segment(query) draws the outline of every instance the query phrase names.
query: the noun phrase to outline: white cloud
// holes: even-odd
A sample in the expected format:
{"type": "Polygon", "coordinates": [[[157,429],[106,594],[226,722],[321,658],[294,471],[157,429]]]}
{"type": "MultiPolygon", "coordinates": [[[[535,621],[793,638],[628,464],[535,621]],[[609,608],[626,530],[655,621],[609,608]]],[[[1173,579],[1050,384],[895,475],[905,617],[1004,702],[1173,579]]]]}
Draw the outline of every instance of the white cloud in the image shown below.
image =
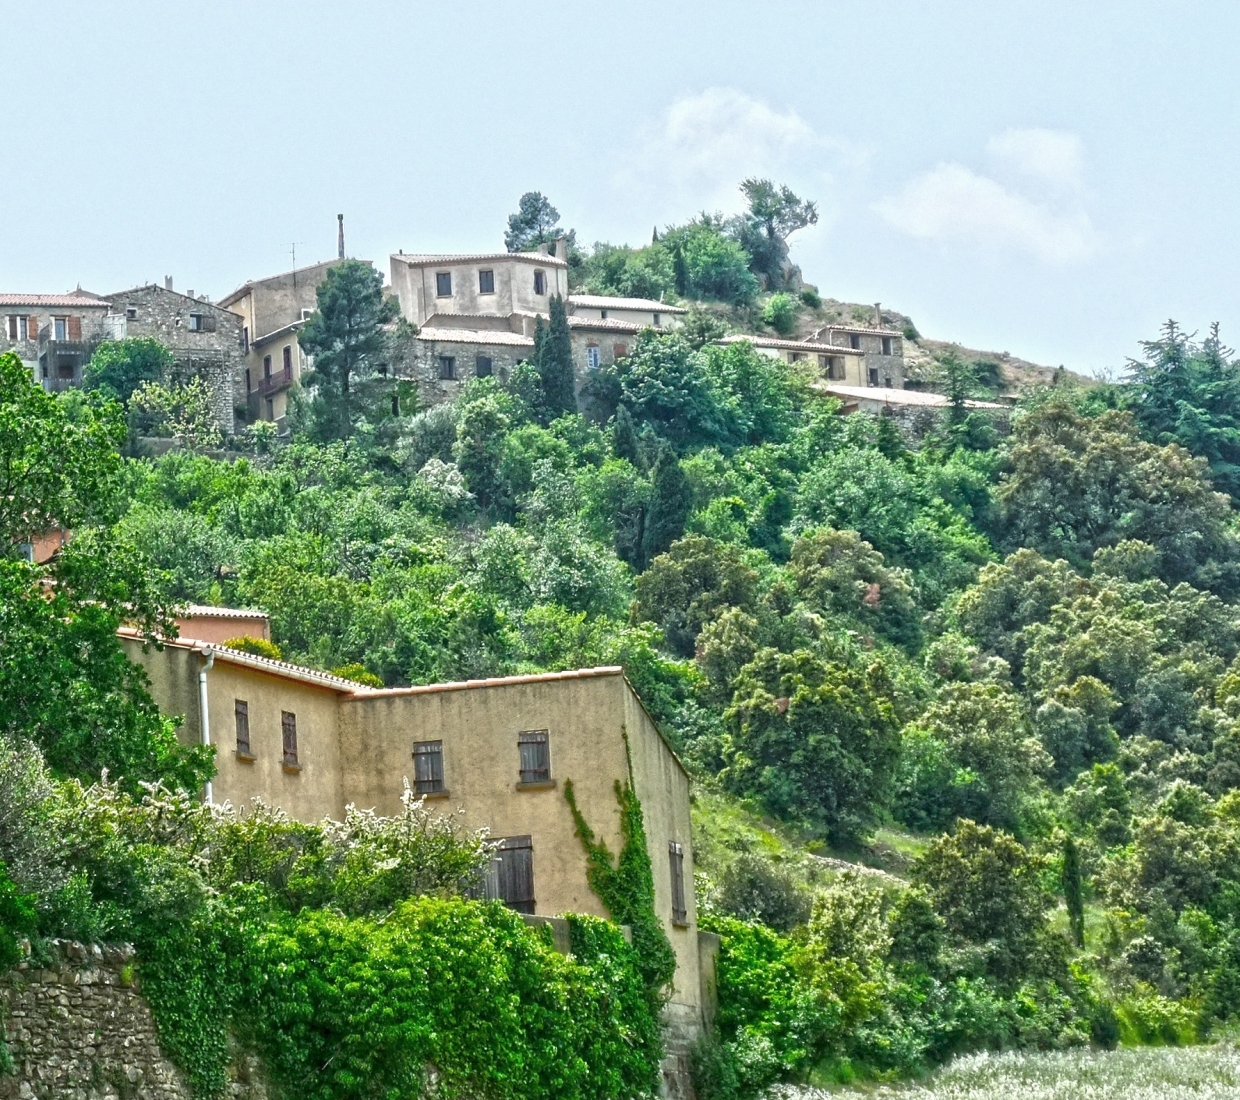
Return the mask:
{"type": "Polygon", "coordinates": [[[678,205],[694,209],[739,210],[743,201],[737,187],[742,179],[755,175],[802,181],[812,186],[816,196],[830,181],[829,165],[843,152],[858,153],[819,133],[793,109],[781,111],[735,88],[715,87],[674,100],[657,122],[641,132],[616,181],[620,188],[657,200],[660,218],[667,219],[678,205]]]}
{"type": "Polygon", "coordinates": [[[876,210],[894,228],[917,238],[947,242],[961,242],[987,249],[1014,249],[1031,254],[1049,265],[1065,265],[1088,259],[1098,250],[1098,235],[1087,213],[1078,207],[1064,209],[1034,199],[956,163],[943,163],[911,180],[898,193],[876,204],[876,210]]]}
{"type": "Polygon", "coordinates": [[[1022,173],[1060,187],[1079,189],[1083,180],[1084,150],[1080,137],[1071,133],[1038,128],[1028,129],[1010,129],[990,139],[987,147],[989,152],[1001,162],[1022,173]]]}

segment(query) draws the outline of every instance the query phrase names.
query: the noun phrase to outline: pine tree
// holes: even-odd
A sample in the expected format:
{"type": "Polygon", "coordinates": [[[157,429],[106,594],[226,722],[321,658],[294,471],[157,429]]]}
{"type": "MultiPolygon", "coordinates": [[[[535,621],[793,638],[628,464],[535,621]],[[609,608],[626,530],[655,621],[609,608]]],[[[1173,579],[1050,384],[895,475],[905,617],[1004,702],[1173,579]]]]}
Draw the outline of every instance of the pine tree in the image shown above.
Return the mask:
{"type": "Polygon", "coordinates": [[[1078,850],[1072,835],[1067,835],[1064,840],[1063,851],[1062,883],[1072,938],[1077,947],[1084,947],[1084,907],[1081,865],[1078,850]]]}
{"type": "Polygon", "coordinates": [[[642,553],[645,564],[668,549],[672,543],[683,535],[692,504],[692,492],[687,478],[673,450],[665,443],[655,463],[652,475],[652,495],[643,530],[642,553]]]}
{"type": "Polygon", "coordinates": [[[540,344],[536,333],[535,362],[542,382],[545,416],[548,422],[566,414],[577,412],[575,381],[571,340],[563,298],[557,295],[550,302],[550,323],[540,344]]]}
{"type": "Polygon", "coordinates": [[[640,444],[633,420],[626,406],[618,405],[612,427],[612,449],[617,458],[626,459],[640,470],[643,466],[640,444]]]}

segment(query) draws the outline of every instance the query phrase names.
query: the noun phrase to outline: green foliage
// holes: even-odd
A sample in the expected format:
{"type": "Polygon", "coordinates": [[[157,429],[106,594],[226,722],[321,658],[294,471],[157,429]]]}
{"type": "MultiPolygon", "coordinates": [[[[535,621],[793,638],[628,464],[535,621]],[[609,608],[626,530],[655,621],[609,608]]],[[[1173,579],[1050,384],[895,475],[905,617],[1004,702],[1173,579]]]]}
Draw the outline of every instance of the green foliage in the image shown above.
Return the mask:
{"type": "Polygon", "coordinates": [[[1065,836],[1063,847],[1061,876],[1063,892],[1068,913],[1070,928],[1074,944],[1079,948],[1084,946],[1085,922],[1084,898],[1080,854],[1075,841],[1070,834],[1065,836]]]}
{"type": "Polygon", "coordinates": [[[308,432],[320,441],[351,438],[363,418],[372,424],[389,414],[392,383],[379,368],[388,342],[382,327],[398,315],[396,299],[383,296],[383,275],[366,262],[347,260],[331,266],[316,291],[318,306],[298,336],[301,348],[314,359],[313,368],[302,377],[302,385],[313,393],[308,410],[308,432]]]}
{"type": "Polygon", "coordinates": [[[762,311],[762,321],[782,336],[791,336],[795,328],[797,313],[797,301],[792,295],[781,292],[770,296],[762,311]]]}
{"type": "Polygon", "coordinates": [[[807,921],[810,911],[810,898],[789,873],[762,857],[751,853],[741,853],[726,869],[710,899],[716,911],[746,921],[758,921],[777,931],[785,933],[807,921]]]}
{"type": "Polygon", "coordinates": [[[174,362],[172,352],[153,337],[131,337],[116,341],[104,341],[96,347],[83,372],[84,385],[89,389],[105,389],[122,402],[128,403],[131,396],[143,383],[164,381],[174,362]]]}
{"type": "Polygon", "coordinates": [[[5,864],[0,860],[0,975],[20,960],[22,955],[20,939],[33,935],[36,929],[36,915],[33,897],[22,893],[9,877],[5,864]]]}
{"type": "Polygon", "coordinates": [[[507,251],[512,252],[530,251],[538,245],[549,243],[559,236],[566,235],[559,227],[560,214],[548,199],[538,191],[524,193],[520,198],[517,212],[509,216],[507,230],[504,238],[507,251]]]}
{"type": "Polygon", "coordinates": [[[675,453],[665,446],[661,451],[652,471],[652,485],[650,505],[646,513],[641,544],[643,563],[650,561],[668,549],[684,532],[685,524],[691,509],[691,490],[675,453]]]}
{"type": "Polygon", "coordinates": [[[742,182],[741,189],[748,203],[748,211],[734,221],[732,228],[734,235],[749,254],[751,270],[762,279],[769,289],[784,286],[788,253],[787,240],[793,233],[817,223],[818,214],[815,202],[800,199],[786,185],[777,186],[767,179],[750,178],[742,182]]]}
{"type": "Polygon", "coordinates": [[[244,635],[225,640],[223,644],[228,648],[275,660],[283,660],[280,647],[267,639],[248,635],[244,635]]]}
{"type": "Polygon", "coordinates": [[[545,339],[536,347],[534,362],[540,381],[540,406],[547,423],[563,415],[576,413],[575,376],[570,336],[565,308],[562,297],[556,294],[550,301],[548,330],[545,339]]]}

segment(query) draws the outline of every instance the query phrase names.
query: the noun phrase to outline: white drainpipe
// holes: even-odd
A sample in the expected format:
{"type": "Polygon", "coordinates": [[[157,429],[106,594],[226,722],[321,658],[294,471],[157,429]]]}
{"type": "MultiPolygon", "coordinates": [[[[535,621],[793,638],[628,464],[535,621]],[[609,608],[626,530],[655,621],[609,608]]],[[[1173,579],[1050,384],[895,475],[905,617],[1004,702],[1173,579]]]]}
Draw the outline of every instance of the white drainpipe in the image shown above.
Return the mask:
{"type": "MultiPolygon", "coordinates": [[[[199,671],[199,693],[200,715],[201,741],[204,746],[210,746],[210,732],[208,690],[208,671],[213,667],[214,659],[214,651],[209,649],[204,652],[205,660],[199,671]]],[[[205,801],[209,806],[213,801],[212,782],[208,779],[205,790],[205,801]]]]}

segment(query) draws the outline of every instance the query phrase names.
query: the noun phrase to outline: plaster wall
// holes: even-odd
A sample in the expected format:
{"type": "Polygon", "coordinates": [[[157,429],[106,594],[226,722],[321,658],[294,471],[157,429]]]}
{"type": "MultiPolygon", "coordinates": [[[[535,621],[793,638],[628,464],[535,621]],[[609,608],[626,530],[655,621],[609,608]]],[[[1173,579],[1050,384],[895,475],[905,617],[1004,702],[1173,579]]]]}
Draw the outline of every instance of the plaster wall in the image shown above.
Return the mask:
{"type": "Polygon", "coordinates": [[[391,257],[391,287],[400,302],[402,314],[409,322],[420,326],[435,313],[507,316],[518,311],[548,314],[551,297],[557,294],[568,298],[567,265],[553,257],[532,253],[515,253],[477,259],[451,257],[424,259],[399,254],[391,257]],[[483,271],[493,272],[494,292],[481,293],[479,275],[483,271]],[[438,295],[437,277],[440,273],[451,275],[451,294],[438,295]],[[535,294],[535,274],[538,270],[544,274],[544,294],[535,294]]]}

